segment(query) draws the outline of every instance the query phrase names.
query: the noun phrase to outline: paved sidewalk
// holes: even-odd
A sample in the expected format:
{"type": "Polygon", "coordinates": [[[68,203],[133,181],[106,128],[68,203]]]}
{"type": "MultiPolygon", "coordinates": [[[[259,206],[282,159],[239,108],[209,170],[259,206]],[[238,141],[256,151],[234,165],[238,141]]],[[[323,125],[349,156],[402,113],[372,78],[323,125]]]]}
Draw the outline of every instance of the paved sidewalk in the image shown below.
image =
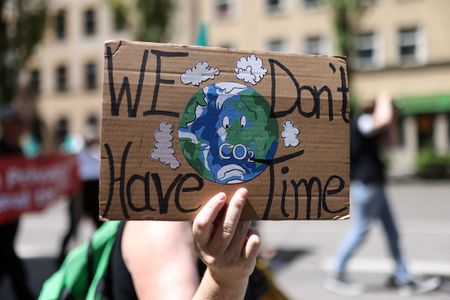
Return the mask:
{"type": "MultiPolygon", "coordinates": [[[[401,243],[412,271],[416,274],[433,274],[443,276],[444,283],[440,290],[425,296],[413,297],[417,299],[446,300],[450,299],[450,183],[446,182],[436,183],[418,182],[414,183],[391,185],[388,190],[401,234],[401,243]]],[[[259,228],[262,234],[263,244],[266,249],[278,249],[278,254],[272,263],[278,283],[292,299],[347,299],[329,293],[322,288],[322,283],[336,250],[348,226],[348,221],[330,222],[277,222],[259,222],[259,228]]],[[[17,243],[18,252],[26,261],[34,289],[38,292],[44,280],[54,269],[53,259],[57,254],[62,237],[67,227],[67,204],[61,201],[41,214],[30,214],[23,217],[17,243]]],[[[383,285],[392,268],[380,226],[376,226],[366,242],[349,266],[353,278],[368,285],[368,293],[354,299],[402,299],[395,290],[384,289],[383,285]]],[[[77,240],[73,245],[87,239],[93,227],[85,221],[81,227],[77,240]]],[[[11,299],[7,280],[0,283],[0,299],[11,299]]]]}
{"type": "MultiPolygon", "coordinates": [[[[444,281],[440,290],[428,295],[417,296],[413,299],[428,299],[439,300],[450,299],[450,183],[446,182],[436,183],[421,182],[413,184],[398,184],[389,186],[388,191],[401,235],[401,244],[410,268],[415,275],[438,275],[443,276],[444,281]]],[[[277,274],[277,281],[289,295],[291,299],[342,299],[346,298],[329,293],[322,288],[323,281],[335,255],[336,248],[339,244],[348,226],[348,221],[336,222],[300,222],[295,223],[289,222],[265,222],[260,224],[260,229],[263,235],[263,245],[267,248],[284,249],[280,256],[290,263],[283,265],[281,258],[275,265],[278,269],[277,274]]],[[[381,226],[377,224],[369,236],[366,242],[354,258],[350,262],[349,269],[352,278],[359,282],[368,284],[368,293],[356,299],[405,299],[398,295],[396,290],[389,290],[384,288],[384,284],[393,269],[393,265],[389,257],[381,226]]]]}

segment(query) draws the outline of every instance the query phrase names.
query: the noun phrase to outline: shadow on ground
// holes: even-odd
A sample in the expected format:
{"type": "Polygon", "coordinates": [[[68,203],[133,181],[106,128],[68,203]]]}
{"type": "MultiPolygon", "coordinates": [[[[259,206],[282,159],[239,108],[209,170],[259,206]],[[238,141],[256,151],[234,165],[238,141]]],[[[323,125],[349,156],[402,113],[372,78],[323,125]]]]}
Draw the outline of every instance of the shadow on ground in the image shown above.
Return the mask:
{"type": "MultiPolygon", "coordinates": [[[[28,272],[30,285],[37,296],[42,286],[42,285],[49,276],[55,272],[56,268],[56,259],[49,257],[41,257],[23,260],[28,272]]],[[[278,249],[268,264],[273,272],[277,272],[290,265],[290,263],[311,253],[311,249],[278,249]]],[[[367,285],[367,292],[371,294],[385,293],[388,289],[383,282],[379,282],[379,276],[377,280],[364,280],[367,285]]],[[[15,299],[11,287],[9,278],[4,277],[0,284],[0,299],[15,299]]],[[[450,295],[450,276],[441,276],[442,280],[442,283],[439,289],[436,293],[446,295],[450,295]]],[[[428,274],[425,276],[432,276],[432,274],[428,274]]]]}
{"type": "MultiPolygon", "coordinates": [[[[388,280],[383,281],[385,282],[370,282],[366,283],[366,292],[368,293],[375,294],[380,293],[391,290],[392,291],[396,291],[396,287],[389,286],[388,281],[388,280]]],[[[440,276],[442,275],[430,274],[423,274],[417,277],[420,278],[424,279],[432,277],[437,277],[441,278],[441,284],[438,289],[430,293],[446,294],[450,295],[450,277],[440,276]]]]}
{"type": "Polygon", "coordinates": [[[274,254],[269,260],[269,265],[270,269],[274,272],[278,272],[279,271],[283,268],[287,266],[295,260],[296,260],[311,253],[311,250],[306,248],[302,249],[286,249],[280,248],[282,249],[277,249],[274,254]]]}
{"type": "Polygon", "coordinates": [[[450,295],[450,276],[445,276],[447,277],[441,277],[442,279],[442,283],[440,287],[440,290],[445,293],[450,295]]]}

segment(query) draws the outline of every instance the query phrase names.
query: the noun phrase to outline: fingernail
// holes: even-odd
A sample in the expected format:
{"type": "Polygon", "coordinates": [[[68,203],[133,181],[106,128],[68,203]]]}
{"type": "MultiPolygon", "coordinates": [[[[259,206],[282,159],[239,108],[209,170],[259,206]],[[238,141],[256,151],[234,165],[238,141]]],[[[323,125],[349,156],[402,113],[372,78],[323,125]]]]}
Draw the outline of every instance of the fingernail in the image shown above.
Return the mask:
{"type": "Polygon", "coordinates": [[[219,196],[218,199],[220,202],[225,200],[226,198],[226,194],[223,192],[221,192],[217,195],[219,196]]]}
{"type": "Polygon", "coordinates": [[[238,191],[242,196],[244,199],[244,200],[248,198],[248,190],[245,188],[243,187],[238,190],[238,191]]]}

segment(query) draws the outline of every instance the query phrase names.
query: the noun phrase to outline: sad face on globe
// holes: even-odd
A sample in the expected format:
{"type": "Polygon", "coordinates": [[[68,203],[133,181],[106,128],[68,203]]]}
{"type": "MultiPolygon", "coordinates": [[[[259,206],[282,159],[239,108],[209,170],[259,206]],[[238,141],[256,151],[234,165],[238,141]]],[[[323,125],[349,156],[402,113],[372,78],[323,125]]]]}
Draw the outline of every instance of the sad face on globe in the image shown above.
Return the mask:
{"type": "Polygon", "coordinates": [[[216,183],[229,184],[245,182],[254,178],[264,171],[268,164],[253,161],[254,158],[266,160],[274,158],[278,143],[278,128],[277,121],[270,117],[270,107],[265,98],[253,89],[242,84],[231,82],[222,82],[207,86],[195,93],[187,104],[179,122],[179,139],[180,147],[187,161],[201,176],[216,183]]]}

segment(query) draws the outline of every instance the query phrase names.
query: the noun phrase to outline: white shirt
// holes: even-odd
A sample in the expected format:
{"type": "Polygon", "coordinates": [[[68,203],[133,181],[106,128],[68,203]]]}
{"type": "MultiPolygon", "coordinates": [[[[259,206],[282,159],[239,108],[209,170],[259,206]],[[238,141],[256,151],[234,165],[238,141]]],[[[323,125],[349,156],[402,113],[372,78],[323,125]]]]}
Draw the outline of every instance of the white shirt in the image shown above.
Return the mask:
{"type": "Polygon", "coordinates": [[[99,146],[95,145],[90,147],[84,147],[78,155],[78,168],[79,168],[78,172],[80,177],[83,181],[92,180],[98,180],[100,176],[100,163],[99,146]]]}
{"type": "Polygon", "coordinates": [[[373,116],[370,114],[363,114],[358,118],[357,122],[357,126],[359,131],[365,136],[369,136],[373,134],[375,125],[373,116]]]}

